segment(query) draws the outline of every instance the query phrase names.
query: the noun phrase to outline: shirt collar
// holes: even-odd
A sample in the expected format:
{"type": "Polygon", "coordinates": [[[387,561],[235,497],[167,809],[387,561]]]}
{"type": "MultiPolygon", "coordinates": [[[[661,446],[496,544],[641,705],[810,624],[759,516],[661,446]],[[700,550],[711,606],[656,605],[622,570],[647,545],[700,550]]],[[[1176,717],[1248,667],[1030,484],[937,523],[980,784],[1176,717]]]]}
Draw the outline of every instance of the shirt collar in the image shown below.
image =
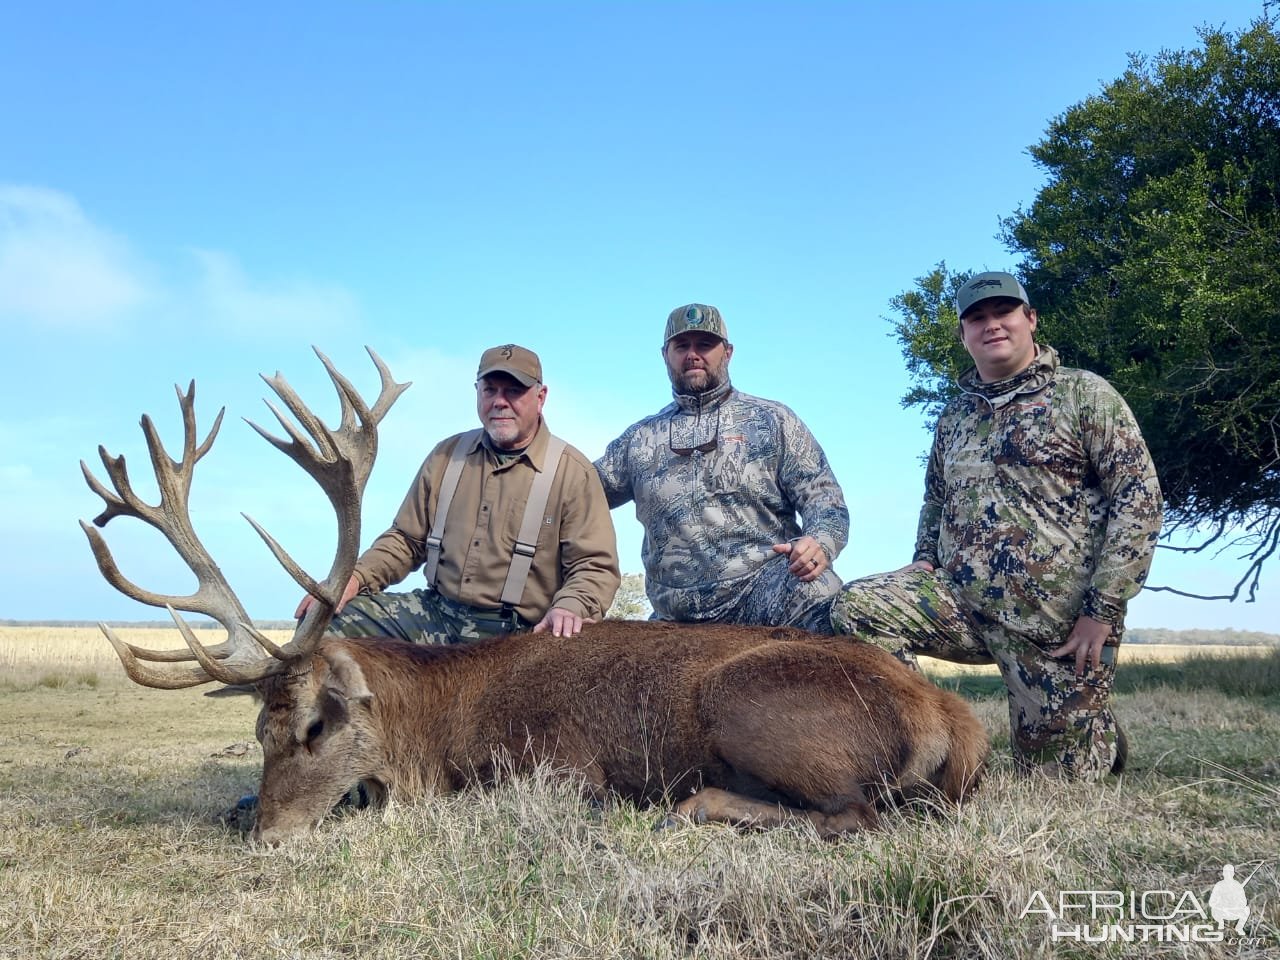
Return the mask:
{"type": "MultiPolygon", "coordinates": [[[[550,438],[550,432],[544,418],[540,416],[536,433],[527,446],[512,458],[512,462],[522,459],[527,460],[539,473],[543,470],[550,438]]],[[[472,448],[472,452],[482,445],[497,459],[511,456],[512,451],[506,451],[496,447],[487,433],[482,429],[472,448]]]]}
{"type": "Polygon", "coordinates": [[[730,380],[726,375],[725,381],[713,389],[701,394],[683,394],[672,392],[675,402],[683,412],[697,414],[714,409],[724,402],[734,390],[730,380]]]}
{"type": "Polygon", "coordinates": [[[990,401],[1017,395],[1036,392],[1044,387],[1053,377],[1059,365],[1059,358],[1053,347],[1038,344],[1036,356],[1029,365],[1018,372],[1002,380],[986,382],[980,379],[975,368],[970,368],[956,381],[963,392],[982,396],[990,401]]]}

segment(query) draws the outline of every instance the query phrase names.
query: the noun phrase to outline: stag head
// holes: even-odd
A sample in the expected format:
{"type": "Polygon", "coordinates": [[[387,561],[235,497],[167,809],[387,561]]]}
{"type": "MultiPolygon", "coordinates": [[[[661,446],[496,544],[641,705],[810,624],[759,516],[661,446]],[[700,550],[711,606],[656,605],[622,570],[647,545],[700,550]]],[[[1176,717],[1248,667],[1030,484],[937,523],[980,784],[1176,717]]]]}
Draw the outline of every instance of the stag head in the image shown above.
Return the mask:
{"type": "Polygon", "coordinates": [[[211,682],[254,688],[264,702],[256,730],[265,750],[260,829],[270,837],[274,823],[316,822],[354,781],[376,777],[377,756],[352,761],[367,720],[369,695],[357,666],[339,651],[322,651],[319,645],[355,565],[359,547],[361,499],[376,456],[378,424],[408,384],[395,383],[382,359],[368,350],[381,378],[381,393],[371,408],[324,355],[316,351],[336,388],[341,406],[340,426],[331,430],[310,411],[280,374],[263,378],[292,414],[297,425],[268,400],[268,406],[290,439],[278,439],[250,421],[250,426],[304,469],[322,487],[338,517],[338,541],[332,566],[323,580],[313,579],[258,523],[245,516],[285,569],[302,588],[316,599],[286,645],[276,645],[257,630],[190,524],[189,499],[193,467],[209,450],[222,423],[222,409],[205,439],[197,444],[194,382],[177,393],[185,431],[181,460],[169,457],[149,416],[141,421],[160,495],[159,504],[146,504],[133,490],[123,456],[113,457],[100,445],[99,454],[113,491],[81,463],[88,484],[107,504],[93,525],[103,527],[116,516],[136,517],[161,532],[197,577],[197,591],[187,596],[161,595],[138,586],[122,574],[99,530],[81,521],[102,574],[111,585],[133,599],[168,610],[186,644],[186,649],[148,650],[122,641],[106,624],[99,624],[131,679],[144,686],[173,690],[211,682]],[[225,640],[209,647],[201,643],[178,611],[210,616],[225,630],[225,640]],[[316,749],[323,740],[328,758],[320,763],[316,749]]]}

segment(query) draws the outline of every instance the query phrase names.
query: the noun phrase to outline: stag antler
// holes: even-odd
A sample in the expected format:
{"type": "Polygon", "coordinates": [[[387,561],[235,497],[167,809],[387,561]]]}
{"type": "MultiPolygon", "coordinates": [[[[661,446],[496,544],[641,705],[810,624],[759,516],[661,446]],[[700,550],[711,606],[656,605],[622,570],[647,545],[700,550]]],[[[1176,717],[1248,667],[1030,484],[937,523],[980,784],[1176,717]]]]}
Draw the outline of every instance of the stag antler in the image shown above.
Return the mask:
{"type": "Polygon", "coordinates": [[[193,380],[185,393],[176,387],[184,425],[183,457],[177,462],[168,455],[149,416],[141,420],[160,494],[159,505],[146,504],[132,489],[123,457],[112,457],[101,445],[98,452],[115,490],[114,494],[81,462],[87,484],[106,502],[106,508],[92,523],[103,528],[114,516],[135,516],[164,534],[197,578],[198,590],[187,596],[161,595],[141,588],[122,575],[99,531],[81,521],[103,577],[119,591],[143,603],[168,608],[189,649],[151,651],[123,642],[104,624],[100,624],[132,680],[146,686],[175,690],[215,680],[230,684],[254,683],[309,654],[321,638],[353,570],[359,547],[361,499],[377,453],[377,426],[408,384],[395,384],[387,367],[373,350],[366,348],[380,373],[381,393],[371,408],[321,351],[316,350],[337,390],[341,406],[340,426],[331,431],[309,409],[280,374],[263,378],[305,430],[305,435],[268,400],[267,404],[290,438],[287,442],[248,422],[257,432],[301,466],[325,490],[338,518],[338,543],[330,573],[320,583],[306,573],[260,525],[245,515],[292,578],[320,602],[312,604],[290,642],[279,648],[254,628],[245,610],[193,530],[188,503],[193,466],[208,452],[219,430],[225,409],[220,410],[206,439],[197,446],[193,380]],[[198,641],[177,610],[207,615],[227,629],[226,641],[206,648],[198,641]],[[184,663],[180,668],[156,668],[140,661],[184,663]]]}

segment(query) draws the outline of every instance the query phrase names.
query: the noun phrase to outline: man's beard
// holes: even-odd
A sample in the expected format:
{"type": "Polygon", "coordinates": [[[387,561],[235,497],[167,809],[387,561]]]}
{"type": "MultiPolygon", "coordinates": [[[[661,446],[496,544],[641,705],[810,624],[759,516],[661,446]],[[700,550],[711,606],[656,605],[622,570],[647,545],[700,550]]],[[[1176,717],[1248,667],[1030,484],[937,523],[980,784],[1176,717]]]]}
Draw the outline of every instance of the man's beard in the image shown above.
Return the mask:
{"type": "Polygon", "coordinates": [[[724,382],[724,370],[714,371],[706,367],[700,367],[684,371],[673,376],[672,381],[676,394],[698,396],[714,391],[724,382]],[[697,386],[692,380],[697,379],[697,386]],[[698,374],[704,374],[699,378],[698,374]]]}

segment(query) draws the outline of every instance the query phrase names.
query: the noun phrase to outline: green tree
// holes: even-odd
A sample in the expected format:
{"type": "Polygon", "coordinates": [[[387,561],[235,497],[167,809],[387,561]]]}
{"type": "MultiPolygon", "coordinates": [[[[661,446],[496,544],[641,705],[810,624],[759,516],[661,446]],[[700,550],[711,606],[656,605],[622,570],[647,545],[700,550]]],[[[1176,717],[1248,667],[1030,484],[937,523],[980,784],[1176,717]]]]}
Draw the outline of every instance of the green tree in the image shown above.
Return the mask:
{"type": "Polygon", "coordinates": [[[959,338],[959,322],[955,307],[957,292],[971,274],[965,273],[951,274],[943,261],[929,273],[916,279],[916,287],[892,298],[890,304],[900,317],[893,321],[896,335],[903,346],[903,355],[914,384],[901,401],[904,407],[920,405],[934,418],[956,392],[955,381],[972,363],[959,338]]]}
{"type": "MultiPolygon", "coordinates": [[[[1002,239],[1021,259],[1022,278],[1041,317],[1040,338],[1055,345],[1066,364],[1093,370],[1115,383],[1135,411],[1156,462],[1166,500],[1166,531],[1196,532],[1200,541],[1186,550],[1233,549],[1247,564],[1231,595],[1255,596],[1262,567],[1280,543],[1280,41],[1274,20],[1265,16],[1237,34],[1204,27],[1198,49],[1132,57],[1124,75],[1053,120],[1030,154],[1049,178],[1033,202],[1004,221],[1002,239]]],[[[950,274],[942,263],[891,303],[901,318],[893,321],[916,385],[903,401],[934,409],[951,395],[955,365],[967,363],[957,341],[952,292],[969,274],[950,274]]]]}
{"type": "Polygon", "coordinates": [[[624,573],[621,584],[607,615],[609,618],[634,620],[647,619],[652,610],[646,595],[644,575],[639,573],[624,573]]]}

